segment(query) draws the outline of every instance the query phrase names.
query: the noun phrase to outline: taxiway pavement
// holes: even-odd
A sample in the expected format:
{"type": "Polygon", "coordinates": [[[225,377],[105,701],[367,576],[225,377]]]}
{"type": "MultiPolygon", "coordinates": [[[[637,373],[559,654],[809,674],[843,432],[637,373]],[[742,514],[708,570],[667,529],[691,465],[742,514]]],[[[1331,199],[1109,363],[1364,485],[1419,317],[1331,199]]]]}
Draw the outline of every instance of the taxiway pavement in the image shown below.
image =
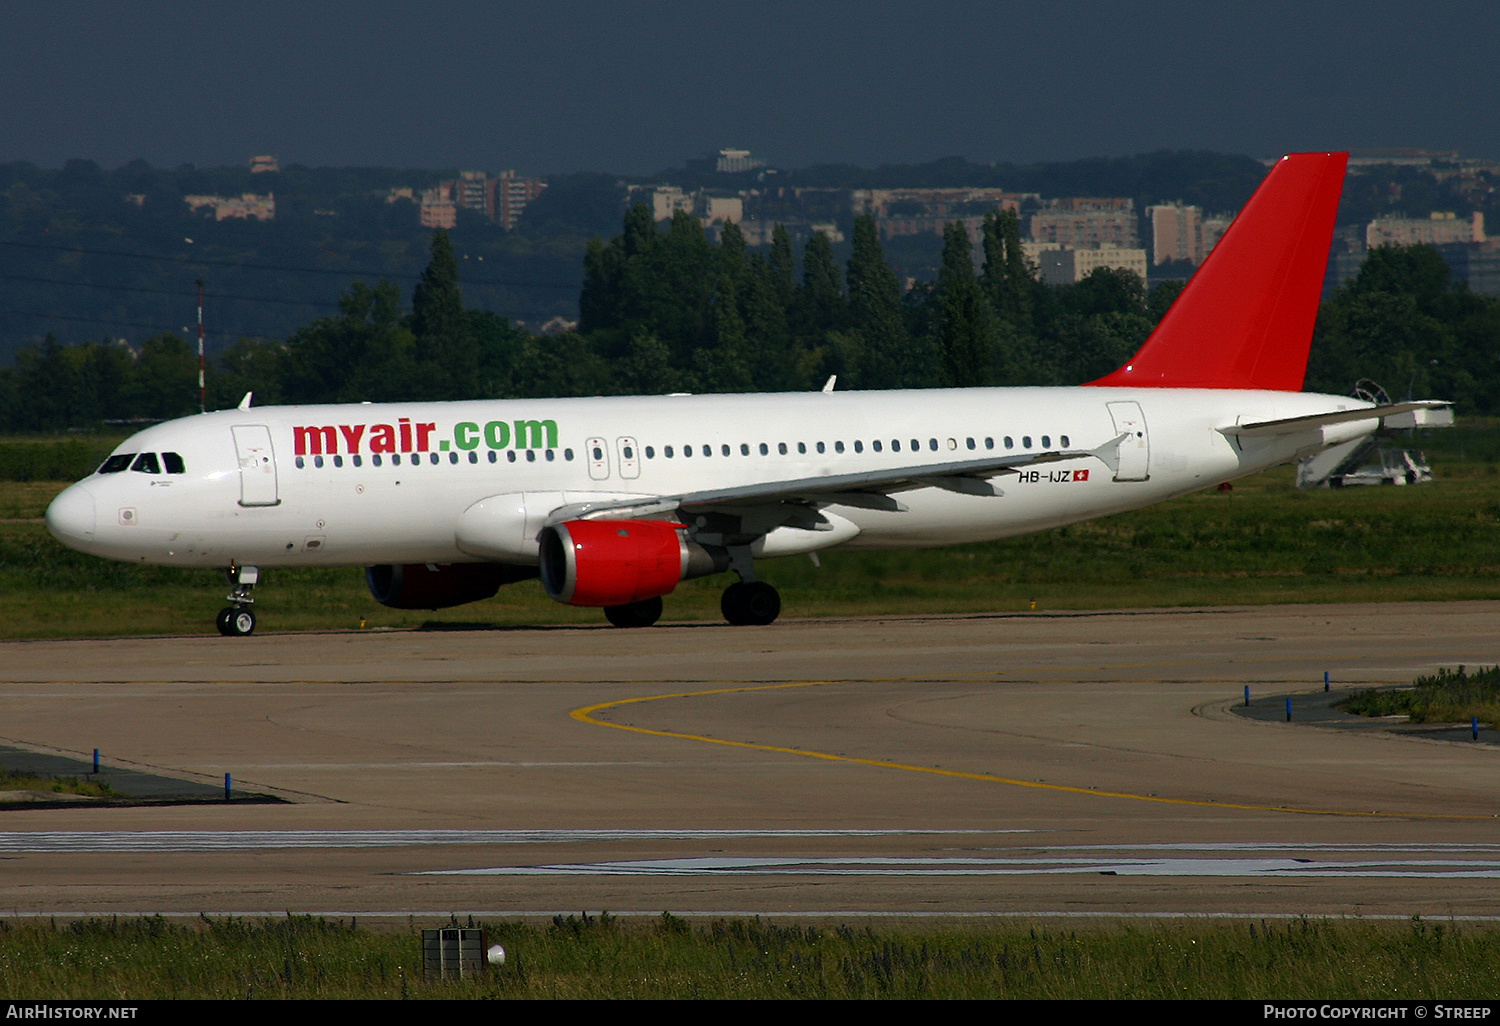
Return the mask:
{"type": "Polygon", "coordinates": [[[415,631],[12,642],[0,644],[0,745],[85,758],[97,746],[105,764],[211,784],[232,773],[236,788],[282,796],[284,804],[217,803],[127,808],[0,808],[0,914],[308,913],[404,916],[578,912],[799,915],[1500,915],[1500,748],[1251,720],[1231,713],[1248,683],[1256,696],[1321,688],[1325,670],[1338,686],[1407,682],[1440,666],[1495,664],[1500,603],[1471,602],[785,621],[764,629],[688,623],[633,631],[569,628],[415,631]]]}

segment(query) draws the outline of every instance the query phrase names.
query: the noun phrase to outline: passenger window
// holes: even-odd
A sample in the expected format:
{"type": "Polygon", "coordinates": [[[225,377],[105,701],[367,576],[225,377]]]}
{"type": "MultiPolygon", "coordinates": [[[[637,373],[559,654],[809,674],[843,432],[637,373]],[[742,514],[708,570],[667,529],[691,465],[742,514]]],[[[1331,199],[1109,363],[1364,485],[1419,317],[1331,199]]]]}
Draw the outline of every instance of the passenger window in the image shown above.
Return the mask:
{"type": "MultiPolygon", "coordinates": [[[[574,458],[574,451],[570,448],[566,448],[564,451],[564,461],[572,461],[574,458]]],[[[627,456],[628,458],[628,451],[627,456]]]]}
{"type": "Polygon", "coordinates": [[[134,471],[156,475],[161,473],[156,453],[141,453],[136,459],[131,468],[134,471]]]}
{"type": "Polygon", "coordinates": [[[863,453],[863,444],[861,440],[856,440],[853,444],[855,453],[863,453]]]}
{"type": "Polygon", "coordinates": [[[303,469],[305,466],[305,459],[301,456],[297,456],[295,459],[295,465],[297,469],[303,469]]]}
{"type": "Polygon", "coordinates": [[[684,458],[690,458],[693,454],[693,446],[690,444],[683,447],[683,452],[684,458]]]}
{"type": "Polygon", "coordinates": [[[1004,441],[1004,447],[1008,450],[1013,448],[1014,446],[1013,440],[1011,436],[1005,436],[1004,441]]]}
{"type": "Polygon", "coordinates": [[[1065,449],[1070,446],[1070,441],[1068,435],[1062,435],[1060,438],[1060,443],[1061,447],[1065,449]]]}
{"type": "Polygon", "coordinates": [[[496,453],[493,449],[488,452],[488,458],[489,462],[493,464],[496,463],[498,458],[496,453]]]}
{"type": "Polygon", "coordinates": [[[880,440],[874,440],[872,443],[873,450],[878,453],[882,451],[882,444],[880,440]]]}
{"type": "Polygon", "coordinates": [[[459,461],[459,454],[456,452],[449,452],[449,459],[450,465],[456,465],[459,461]]]}
{"type": "Polygon", "coordinates": [[[555,460],[555,452],[551,449],[547,449],[544,453],[546,461],[551,462],[555,460]]]}
{"type": "Polygon", "coordinates": [[[798,453],[801,454],[805,454],[807,450],[806,448],[806,444],[800,441],[797,445],[798,453]]]}
{"type": "Polygon", "coordinates": [[[356,467],[362,467],[362,455],[354,455],[352,458],[353,465],[356,467]]]}
{"type": "MultiPolygon", "coordinates": [[[[634,459],[634,451],[632,447],[627,445],[623,450],[623,455],[626,460],[634,459]]],[[[571,451],[570,449],[568,458],[571,459],[571,451]]]]}
{"type": "Polygon", "coordinates": [[[674,454],[674,447],[669,445],[664,447],[663,452],[665,458],[673,458],[674,454]]]}
{"type": "Polygon", "coordinates": [[[834,444],[834,448],[836,453],[843,453],[845,450],[845,444],[841,441],[836,441],[834,444]]]}
{"type": "Polygon", "coordinates": [[[397,466],[401,465],[401,458],[400,454],[393,454],[391,457],[392,465],[397,466]]]}
{"type": "Polygon", "coordinates": [[[731,450],[729,444],[725,444],[721,446],[721,454],[726,457],[731,456],[731,450]]]}
{"type": "Polygon", "coordinates": [[[378,467],[382,465],[382,457],[377,454],[372,456],[372,465],[378,467]]]}
{"type": "Polygon", "coordinates": [[[916,452],[920,450],[920,441],[917,439],[911,439],[911,451],[916,452]]]}
{"type": "Polygon", "coordinates": [[[333,458],[334,466],[340,468],[343,466],[343,457],[340,455],[335,455],[333,458]]]}
{"type": "Polygon", "coordinates": [[[314,457],[314,463],[315,467],[320,469],[324,467],[324,458],[321,454],[314,457]]]}
{"type": "Polygon", "coordinates": [[[787,444],[784,442],[778,444],[778,451],[780,455],[786,455],[788,451],[787,444]]]}
{"type": "Polygon", "coordinates": [[[1041,437],[1041,447],[1046,449],[1051,447],[1051,441],[1050,436],[1044,436],[1041,437]]]}
{"type": "Polygon", "coordinates": [[[977,447],[975,439],[972,437],[966,437],[966,447],[970,450],[975,450],[977,447]]]}
{"type": "Polygon", "coordinates": [[[165,471],[169,474],[183,474],[185,471],[185,466],[182,458],[179,454],[172,452],[165,452],[161,454],[165,471]]]}
{"type": "Polygon", "coordinates": [[[825,452],[825,443],[821,441],[816,443],[816,448],[817,452],[821,454],[825,452]]]}
{"type": "Polygon", "coordinates": [[[702,455],[707,457],[712,455],[712,447],[706,444],[702,446],[702,455]]]}
{"type": "Polygon", "coordinates": [[[439,454],[436,452],[431,452],[429,458],[429,463],[436,466],[439,462],[439,454]]]}
{"type": "Polygon", "coordinates": [[[768,444],[763,442],[759,444],[759,451],[761,455],[768,455],[769,451],[768,444]]]}
{"type": "Polygon", "coordinates": [[[1022,436],[1022,444],[1023,448],[1030,449],[1032,446],[1032,440],[1031,436],[1022,436]]]}
{"type": "Polygon", "coordinates": [[[528,462],[536,462],[536,454],[535,450],[528,449],[526,452],[526,458],[528,462]]]}
{"type": "Polygon", "coordinates": [[[644,451],[647,459],[654,459],[655,455],[654,447],[650,446],[647,446],[644,451]]]}
{"type": "Polygon", "coordinates": [[[985,437],[985,448],[988,450],[992,450],[994,447],[994,441],[993,437],[985,437]]]}
{"type": "MultiPolygon", "coordinates": [[[[468,455],[469,462],[472,464],[477,464],[478,460],[478,456],[477,452],[471,451],[468,455]]],[[[492,463],[494,460],[494,453],[490,451],[489,455],[492,463]]]]}
{"type": "Polygon", "coordinates": [[[517,461],[517,458],[515,450],[508,450],[506,454],[508,462],[513,463],[517,461]]]}
{"type": "Polygon", "coordinates": [[[741,455],[744,456],[748,456],[750,453],[750,448],[748,443],[742,443],[740,447],[741,455]]]}
{"type": "Polygon", "coordinates": [[[105,474],[122,472],[128,469],[135,454],[117,454],[110,457],[100,466],[98,473],[105,474]]]}
{"type": "Polygon", "coordinates": [[[891,446],[893,452],[897,452],[901,451],[901,442],[897,439],[893,439],[891,446]]]}

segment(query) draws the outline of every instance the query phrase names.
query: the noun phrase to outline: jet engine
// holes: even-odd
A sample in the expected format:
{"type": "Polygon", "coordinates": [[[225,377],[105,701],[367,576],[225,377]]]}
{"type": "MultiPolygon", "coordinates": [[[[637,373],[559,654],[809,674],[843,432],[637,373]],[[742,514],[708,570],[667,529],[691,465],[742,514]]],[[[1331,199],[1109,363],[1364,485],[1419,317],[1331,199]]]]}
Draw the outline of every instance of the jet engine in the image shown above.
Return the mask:
{"type": "Polygon", "coordinates": [[[440,609],[493,597],[502,585],[536,576],[537,568],[493,563],[458,563],[454,564],[436,564],[376,565],[366,567],[367,584],[372,595],[380,604],[399,609],[440,609]]]}
{"type": "Polygon", "coordinates": [[[681,524],[652,520],[573,520],[545,528],[540,537],[540,573],[545,590],[555,601],[578,606],[621,606],[670,594],[680,581],[726,570],[729,564],[727,551],[709,549],[687,540],[681,524]]]}

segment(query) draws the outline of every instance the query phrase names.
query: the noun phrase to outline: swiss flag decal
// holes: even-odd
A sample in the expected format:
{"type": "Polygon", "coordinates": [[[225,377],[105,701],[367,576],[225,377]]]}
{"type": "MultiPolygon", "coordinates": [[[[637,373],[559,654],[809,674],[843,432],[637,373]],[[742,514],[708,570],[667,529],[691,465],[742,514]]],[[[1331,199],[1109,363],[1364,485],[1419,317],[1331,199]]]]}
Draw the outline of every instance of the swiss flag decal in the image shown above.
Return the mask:
{"type": "Polygon", "coordinates": [[[1073,470],[1073,481],[1087,481],[1089,477],[1089,469],[1073,470]]]}

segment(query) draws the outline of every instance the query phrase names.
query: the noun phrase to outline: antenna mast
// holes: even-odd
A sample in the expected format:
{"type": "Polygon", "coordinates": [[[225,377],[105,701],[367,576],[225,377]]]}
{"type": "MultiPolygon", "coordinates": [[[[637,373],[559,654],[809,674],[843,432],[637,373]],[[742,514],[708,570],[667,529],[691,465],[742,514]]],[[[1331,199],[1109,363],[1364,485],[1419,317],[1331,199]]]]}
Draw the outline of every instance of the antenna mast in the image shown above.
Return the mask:
{"type": "Polygon", "coordinates": [[[206,412],[205,363],[204,329],[203,306],[203,279],[199,278],[196,282],[197,288],[197,300],[198,354],[199,361],[198,378],[200,397],[200,413],[206,412]]]}

